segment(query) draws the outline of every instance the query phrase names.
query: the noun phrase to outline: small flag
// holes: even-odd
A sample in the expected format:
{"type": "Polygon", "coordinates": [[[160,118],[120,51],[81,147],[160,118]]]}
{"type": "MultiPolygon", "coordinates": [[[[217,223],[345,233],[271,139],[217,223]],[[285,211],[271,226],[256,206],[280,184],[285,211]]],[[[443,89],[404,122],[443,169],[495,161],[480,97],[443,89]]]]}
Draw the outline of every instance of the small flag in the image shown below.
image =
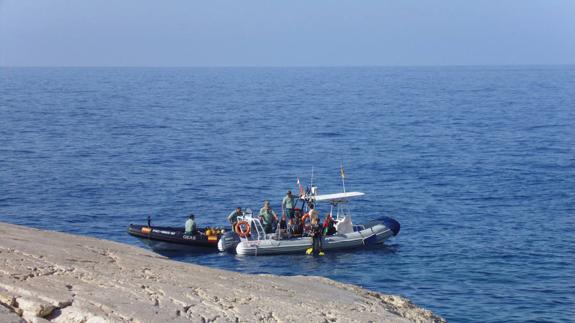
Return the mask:
{"type": "Polygon", "coordinates": [[[303,188],[300,183],[299,177],[297,177],[297,184],[299,188],[299,190],[300,196],[304,195],[304,191],[303,188]]]}
{"type": "Polygon", "coordinates": [[[341,166],[340,171],[340,175],[343,180],[345,177],[344,169],[343,166],[341,166]]]}

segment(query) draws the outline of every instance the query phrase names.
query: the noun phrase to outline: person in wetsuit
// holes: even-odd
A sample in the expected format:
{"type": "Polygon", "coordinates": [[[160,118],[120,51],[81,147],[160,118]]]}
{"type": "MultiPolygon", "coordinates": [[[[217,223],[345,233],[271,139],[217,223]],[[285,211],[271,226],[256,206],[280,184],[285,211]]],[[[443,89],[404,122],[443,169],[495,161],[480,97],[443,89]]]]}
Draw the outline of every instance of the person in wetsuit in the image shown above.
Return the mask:
{"type": "Polygon", "coordinates": [[[320,222],[318,217],[311,220],[311,229],[310,233],[312,237],[312,253],[315,255],[323,255],[322,241],[323,239],[323,227],[320,222]]]}

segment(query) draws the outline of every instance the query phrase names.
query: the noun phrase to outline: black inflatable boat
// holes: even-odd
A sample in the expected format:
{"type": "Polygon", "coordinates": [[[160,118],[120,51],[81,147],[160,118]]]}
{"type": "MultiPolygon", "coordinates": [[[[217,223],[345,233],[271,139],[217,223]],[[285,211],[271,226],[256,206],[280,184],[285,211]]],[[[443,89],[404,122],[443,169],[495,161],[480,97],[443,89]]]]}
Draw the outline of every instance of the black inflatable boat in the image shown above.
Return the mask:
{"type": "Polygon", "coordinates": [[[146,244],[156,251],[162,251],[179,250],[188,251],[195,248],[200,249],[217,251],[217,245],[218,241],[222,235],[222,229],[214,228],[199,228],[196,234],[190,235],[184,233],[184,227],[168,227],[154,226],[130,224],[128,228],[128,233],[133,236],[139,238],[146,244]]]}

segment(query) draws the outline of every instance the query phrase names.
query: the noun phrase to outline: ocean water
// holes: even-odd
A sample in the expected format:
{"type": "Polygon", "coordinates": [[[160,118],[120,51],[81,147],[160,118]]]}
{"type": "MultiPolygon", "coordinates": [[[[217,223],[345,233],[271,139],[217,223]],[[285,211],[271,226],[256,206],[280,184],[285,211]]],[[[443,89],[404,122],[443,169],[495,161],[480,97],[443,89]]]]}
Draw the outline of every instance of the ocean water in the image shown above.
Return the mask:
{"type": "Polygon", "coordinates": [[[258,257],[241,257],[219,253],[171,255],[178,260],[244,272],[290,275],[321,275],[386,293],[400,294],[454,322],[574,321],[575,313],[575,66],[530,67],[269,68],[0,68],[0,221],[103,238],[142,246],[125,232],[128,223],[142,223],[149,214],[154,224],[182,225],[188,213],[195,212],[200,225],[224,225],[226,216],[236,205],[257,210],[267,198],[277,210],[286,189],[296,189],[296,177],[309,184],[313,166],[315,182],[323,193],[341,191],[339,168],[343,162],[346,172],[346,188],[367,193],[351,205],[356,223],[383,215],[392,216],[402,223],[401,233],[383,247],[353,252],[333,252],[318,258],[301,255],[258,257]]]}

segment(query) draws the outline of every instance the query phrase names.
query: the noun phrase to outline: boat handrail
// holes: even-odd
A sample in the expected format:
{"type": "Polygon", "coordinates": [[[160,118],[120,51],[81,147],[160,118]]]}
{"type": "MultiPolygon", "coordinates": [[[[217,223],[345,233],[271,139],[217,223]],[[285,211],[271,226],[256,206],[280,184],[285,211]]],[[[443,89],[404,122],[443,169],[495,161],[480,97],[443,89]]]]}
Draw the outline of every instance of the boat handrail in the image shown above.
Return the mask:
{"type": "MultiPolygon", "coordinates": [[[[259,219],[259,218],[254,217],[251,213],[249,214],[245,214],[242,216],[238,216],[238,220],[243,220],[248,222],[251,228],[251,232],[252,238],[255,238],[255,240],[260,240],[265,239],[266,236],[264,228],[259,219]],[[254,230],[256,234],[256,237],[254,237],[254,230]]],[[[246,238],[242,238],[247,240],[247,236],[246,238]]]]}

